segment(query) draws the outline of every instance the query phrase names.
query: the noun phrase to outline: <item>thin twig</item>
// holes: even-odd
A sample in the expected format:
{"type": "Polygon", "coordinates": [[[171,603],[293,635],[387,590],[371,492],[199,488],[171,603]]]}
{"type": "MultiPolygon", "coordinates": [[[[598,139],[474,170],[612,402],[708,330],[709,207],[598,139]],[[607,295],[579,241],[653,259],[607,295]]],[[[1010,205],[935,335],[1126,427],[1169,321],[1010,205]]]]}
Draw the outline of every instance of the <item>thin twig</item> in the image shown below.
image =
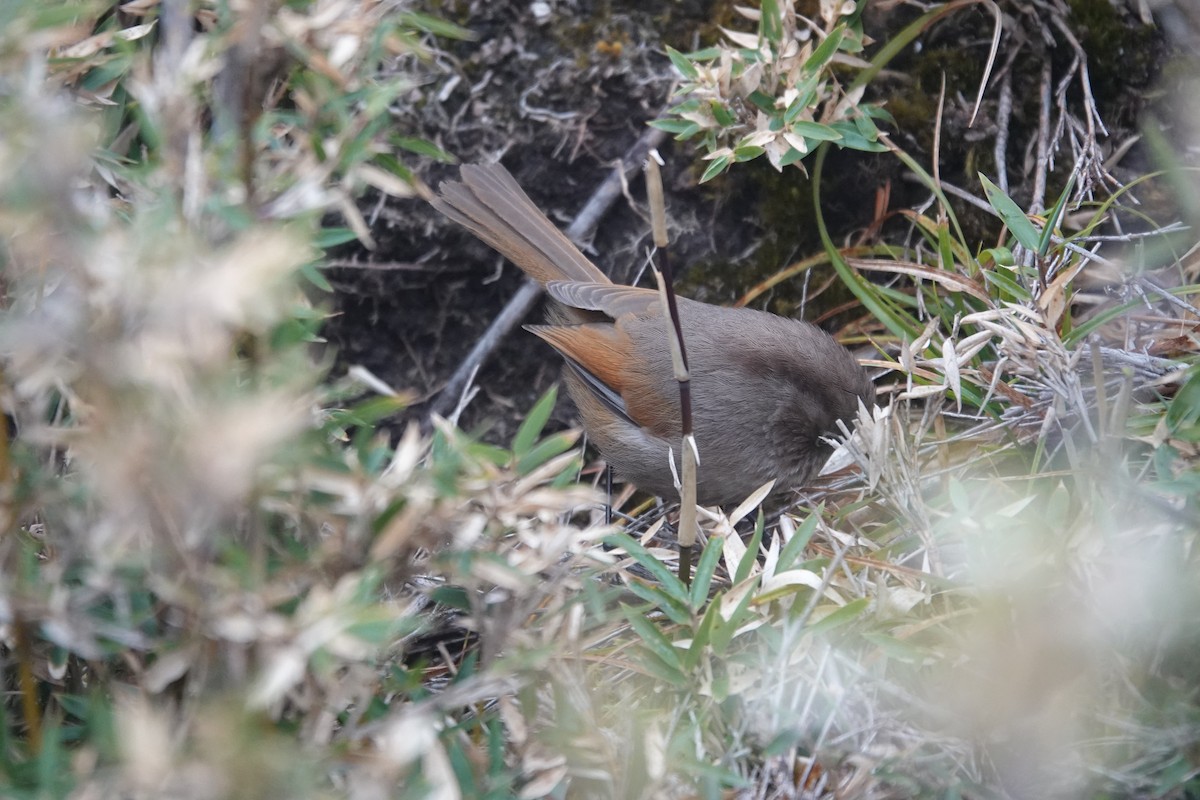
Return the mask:
{"type": "Polygon", "coordinates": [[[678,385],[680,401],[681,447],[682,472],[679,489],[681,502],[678,536],[679,556],[678,575],[685,585],[690,585],[692,547],[695,543],[697,530],[696,513],[696,478],[697,456],[693,427],[691,388],[686,345],[674,289],[674,273],[670,252],[663,192],[657,152],[652,152],[646,162],[645,175],[648,203],[652,221],[653,239],[661,267],[654,272],[659,291],[664,313],[671,323],[668,339],[674,376],[678,385]]]}
{"type": "Polygon", "coordinates": [[[1039,213],[1044,209],[1050,146],[1050,130],[1051,86],[1052,76],[1050,59],[1043,60],[1040,85],[1040,103],[1036,151],[1036,162],[1033,194],[1030,206],[1031,213],[1039,213]]]}
{"type": "Polygon", "coordinates": [[[997,184],[1004,193],[1009,195],[1009,188],[1007,168],[1007,148],[1012,109],[1012,73],[1010,69],[1004,73],[1001,83],[997,108],[996,131],[993,152],[996,168],[997,184]]]}

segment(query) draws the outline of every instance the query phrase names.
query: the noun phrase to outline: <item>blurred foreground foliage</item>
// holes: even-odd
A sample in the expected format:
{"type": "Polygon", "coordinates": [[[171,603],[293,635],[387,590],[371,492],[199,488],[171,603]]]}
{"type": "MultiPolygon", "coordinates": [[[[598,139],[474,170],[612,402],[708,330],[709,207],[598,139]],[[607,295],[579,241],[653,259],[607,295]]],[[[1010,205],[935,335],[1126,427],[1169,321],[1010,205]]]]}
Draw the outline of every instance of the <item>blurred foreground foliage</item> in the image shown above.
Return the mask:
{"type": "MultiPolygon", "coordinates": [[[[471,783],[464,744],[495,729],[494,714],[452,723],[443,707],[469,706],[482,686],[536,668],[537,660],[499,666],[508,634],[490,630],[486,674],[413,639],[450,626],[464,647],[478,635],[454,620],[518,587],[528,603],[544,570],[571,572],[583,533],[569,526],[522,549],[519,564],[493,552],[534,520],[591,495],[572,486],[574,437],[528,425],[510,450],[482,447],[445,425],[431,438],[411,429],[394,448],[372,426],[406,403],[394,392],[365,402],[362,380],[329,378],[320,356],[320,248],[369,231],[353,202],[367,187],[399,197],[418,192],[400,158],[404,149],[438,157],[436,148],[391,132],[388,107],[410,88],[432,38],[466,32],[401,5],[357,2],[226,5],[137,3],[7,3],[0,40],[0,252],[3,264],[2,399],[7,422],[0,455],[0,663],[6,692],[0,723],[0,786],[5,797],[129,796],[232,797],[355,795],[427,797],[429,788],[471,783]],[[338,214],[346,227],[321,227],[338,214]]],[[[502,787],[506,766],[498,761],[481,772],[502,787]]]]}
{"type": "MultiPolygon", "coordinates": [[[[999,233],[989,248],[964,241],[945,194],[910,158],[932,194],[926,211],[906,211],[910,244],[835,247],[776,276],[787,281],[824,262],[855,292],[860,316],[843,337],[874,346],[888,408],[865,411],[840,463],[857,463],[815,494],[812,512],[767,526],[753,504],[711,518],[691,586],[675,579],[672,550],[656,544],[662,521],[621,534],[602,521],[595,492],[579,485],[574,433],[543,434],[554,395],[540,401],[507,447],[480,444],[440,421],[429,436],[412,427],[393,444],[373,427],[407,402],[365,373],[330,376],[320,346],[321,248],[371,231],[354,202],[366,188],[396,197],[421,192],[402,155],[445,156],[390,129],[388,109],[412,90],[439,38],[467,33],[400,3],[304,2],[247,7],[134,1],[126,4],[8,3],[0,29],[0,255],[3,264],[0,397],[7,424],[0,451],[0,787],[6,797],[493,797],[832,796],[1184,796],[1200,768],[1197,513],[1200,388],[1195,337],[1196,264],[1179,232],[1152,235],[1137,271],[1094,260],[1100,228],[1124,203],[1078,169],[1051,209],[1027,215],[995,183],[980,181],[999,233]]],[[[747,133],[715,108],[703,134],[715,144],[747,133]]],[[[812,139],[817,204],[825,148],[812,139]]]]}

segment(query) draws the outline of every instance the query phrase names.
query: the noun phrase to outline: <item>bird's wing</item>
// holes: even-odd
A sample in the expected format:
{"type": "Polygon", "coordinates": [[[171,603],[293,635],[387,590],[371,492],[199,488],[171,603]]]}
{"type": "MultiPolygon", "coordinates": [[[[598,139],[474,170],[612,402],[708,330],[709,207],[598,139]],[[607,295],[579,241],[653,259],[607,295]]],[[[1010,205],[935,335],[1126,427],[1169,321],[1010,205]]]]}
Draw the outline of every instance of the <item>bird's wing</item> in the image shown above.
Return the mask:
{"type": "Polygon", "coordinates": [[[600,312],[614,320],[626,315],[647,316],[660,314],[659,296],[655,290],[608,283],[573,281],[551,281],[546,284],[547,294],[553,299],[571,308],[600,312]]]}

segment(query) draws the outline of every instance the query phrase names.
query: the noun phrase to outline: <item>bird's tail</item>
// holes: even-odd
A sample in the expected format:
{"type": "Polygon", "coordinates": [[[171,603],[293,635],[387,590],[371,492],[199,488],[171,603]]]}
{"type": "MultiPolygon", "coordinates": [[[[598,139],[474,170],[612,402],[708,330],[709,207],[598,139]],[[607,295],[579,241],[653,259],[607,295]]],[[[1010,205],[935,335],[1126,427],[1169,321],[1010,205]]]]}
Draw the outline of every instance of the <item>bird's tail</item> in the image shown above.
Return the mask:
{"type": "Polygon", "coordinates": [[[543,285],[551,281],[579,281],[595,283],[610,283],[609,279],[538,209],[503,165],[464,165],[460,171],[461,182],[447,181],[440,186],[439,195],[431,202],[439,211],[468,229],[543,285]]]}

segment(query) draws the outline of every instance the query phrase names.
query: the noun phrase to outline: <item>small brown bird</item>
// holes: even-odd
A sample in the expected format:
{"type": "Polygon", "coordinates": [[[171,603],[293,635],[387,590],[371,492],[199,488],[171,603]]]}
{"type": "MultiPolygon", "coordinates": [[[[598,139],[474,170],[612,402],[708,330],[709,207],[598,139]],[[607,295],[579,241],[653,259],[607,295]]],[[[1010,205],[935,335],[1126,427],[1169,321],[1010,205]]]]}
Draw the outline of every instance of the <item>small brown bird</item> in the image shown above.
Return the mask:
{"type": "MultiPolygon", "coordinates": [[[[673,375],[666,325],[656,290],[613,284],[533,203],[504,167],[498,165],[463,165],[460,182],[444,182],[433,206],[483,240],[544,286],[553,302],[548,325],[528,327],[567,359],[566,382],[589,436],[617,473],[643,489],[665,497],[677,496],[669,463],[669,448],[678,456],[681,440],[679,390],[673,375]]],[[[810,482],[832,451],[820,438],[836,431],[838,419],[852,423],[860,400],[870,408],[874,400],[874,386],[852,355],[825,332],[810,324],[751,309],[720,307],[680,298],[678,306],[690,365],[694,432],[698,450],[697,499],[703,506],[736,503],[773,478],[779,490],[810,482]]]]}

